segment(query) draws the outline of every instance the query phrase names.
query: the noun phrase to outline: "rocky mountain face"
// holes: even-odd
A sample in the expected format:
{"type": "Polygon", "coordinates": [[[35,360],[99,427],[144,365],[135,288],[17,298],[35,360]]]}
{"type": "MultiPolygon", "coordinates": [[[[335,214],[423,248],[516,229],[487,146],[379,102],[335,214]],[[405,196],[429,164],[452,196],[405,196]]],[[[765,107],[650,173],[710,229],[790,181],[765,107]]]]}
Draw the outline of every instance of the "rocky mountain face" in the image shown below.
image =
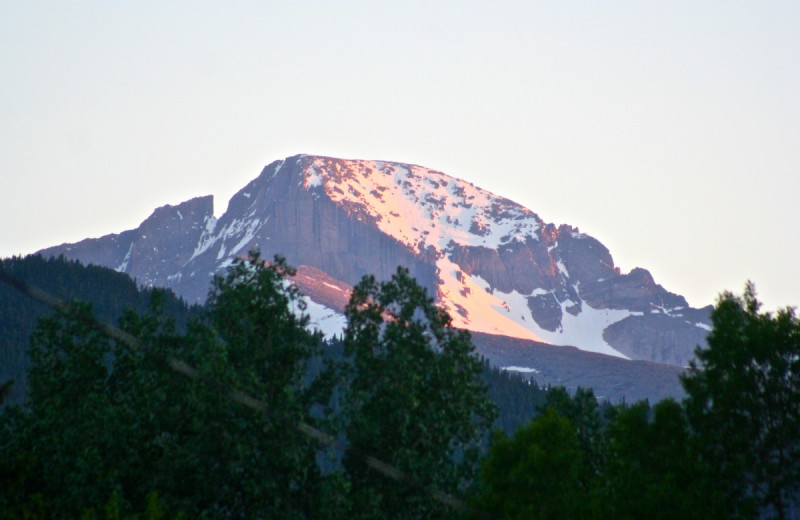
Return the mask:
{"type": "Polygon", "coordinates": [[[452,315],[455,325],[480,333],[512,337],[635,359],[686,365],[696,345],[704,345],[709,326],[709,309],[691,309],[683,297],[664,290],[644,268],[621,274],[605,245],[575,228],[546,223],[527,208],[445,174],[419,166],[377,161],[356,161],[301,155],[272,163],[231,199],[227,210],[218,220],[213,217],[213,199],[209,196],[157,209],[138,229],[42,250],[43,255],[57,255],[114,268],[131,275],[142,285],[169,287],[192,303],[205,300],[212,275],[221,273],[236,257],[258,248],[266,259],[278,253],[306,274],[309,298],[334,311],[341,292],[369,273],[387,280],[400,264],[406,267],[452,315]]]}

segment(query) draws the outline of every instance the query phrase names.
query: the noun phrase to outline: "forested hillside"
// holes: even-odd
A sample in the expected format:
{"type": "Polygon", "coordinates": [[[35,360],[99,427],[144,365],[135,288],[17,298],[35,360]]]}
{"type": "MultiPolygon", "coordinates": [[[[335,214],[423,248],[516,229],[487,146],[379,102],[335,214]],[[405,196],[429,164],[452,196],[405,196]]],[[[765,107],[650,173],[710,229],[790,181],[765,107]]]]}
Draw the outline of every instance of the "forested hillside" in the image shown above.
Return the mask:
{"type": "MultiPolygon", "coordinates": [[[[66,301],[79,300],[91,303],[94,312],[99,320],[115,324],[126,308],[142,312],[146,311],[152,294],[151,290],[142,289],[128,276],[106,268],[91,265],[85,266],[76,261],[70,261],[63,258],[43,258],[37,255],[0,260],[0,268],[9,274],[44,290],[66,301]]],[[[30,337],[39,318],[51,313],[44,305],[26,297],[8,285],[0,283],[0,383],[15,379],[8,402],[20,402],[26,393],[26,373],[29,362],[29,348],[30,337]]],[[[164,310],[178,323],[185,324],[192,311],[184,302],[170,293],[165,293],[163,299],[164,310]]]]}

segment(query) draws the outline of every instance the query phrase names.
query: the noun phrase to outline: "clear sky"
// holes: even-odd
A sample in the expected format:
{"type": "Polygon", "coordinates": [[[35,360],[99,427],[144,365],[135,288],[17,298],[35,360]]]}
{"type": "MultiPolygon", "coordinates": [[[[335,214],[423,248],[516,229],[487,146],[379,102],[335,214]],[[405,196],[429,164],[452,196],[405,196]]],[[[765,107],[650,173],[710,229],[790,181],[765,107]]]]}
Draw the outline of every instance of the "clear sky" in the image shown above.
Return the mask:
{"type": "Polygon", "coordinates": [[[85,2],[32,2],[0,2],[0,257],[27,253],[43,247],[134,228],[158,206],[214,193],[217,213],[224,212],[228,199],[273,160],[300,153],[409,162],[437,169],[524,204],[549,222],[570,224],[604,242],[623,271],[639,266],[649,269],[659,284],[686,297],[694,307],[712,303],[721,290],[741,291],[746,280],[752,278],[768,308],[800,303],[800,2],[601,1],[570,2],[422,1],[85,2]]]}

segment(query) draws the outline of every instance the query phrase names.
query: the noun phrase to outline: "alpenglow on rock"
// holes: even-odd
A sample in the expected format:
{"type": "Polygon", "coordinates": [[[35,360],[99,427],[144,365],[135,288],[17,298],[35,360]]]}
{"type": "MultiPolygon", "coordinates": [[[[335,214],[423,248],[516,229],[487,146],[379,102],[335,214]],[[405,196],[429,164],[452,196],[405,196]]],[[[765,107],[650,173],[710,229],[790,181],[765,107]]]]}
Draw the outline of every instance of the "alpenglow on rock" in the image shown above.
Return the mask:
{"type": "Polygon", "coordinates": [[[691,309],[684,298],[657,285],[648,271],[638,268],[624,275],[615,267],[609,251],[599,241],[569,226],[546,223],[529,209],[456,178],[420,166],[380,161],[346,160],[300,154],[268,165],[259,176],[231,198],[227,211],[215,220],[211,196],[159,208],[138,229],[41,250],[43,255],[60,255],[113,268],[131,275],[142,285],[169,287],[192,303],[205,300],[212,275],[221,273],[237,257],[257,248],[265,259],[280,253],[293,265],[314,268],[346,286],[355,284],[367,272],[385,280],[403,264],[452,316],[456,326],[479,332],[527,339],[630,358],[685,365],[697,345],[704,345],[709,326],[709,309],[691,309]]]}

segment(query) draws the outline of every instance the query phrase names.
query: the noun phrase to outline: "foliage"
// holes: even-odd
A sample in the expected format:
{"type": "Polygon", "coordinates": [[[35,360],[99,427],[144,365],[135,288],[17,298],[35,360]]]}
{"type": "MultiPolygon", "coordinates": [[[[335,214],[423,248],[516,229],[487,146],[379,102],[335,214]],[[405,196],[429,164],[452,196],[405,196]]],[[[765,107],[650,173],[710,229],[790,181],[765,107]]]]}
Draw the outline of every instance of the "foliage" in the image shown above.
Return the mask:
{"type": "Polygon", "coordinates": [[[498,430],[493,438],[491,451],[484,462],[481,475],[483,487],[476,500],[477,505],[492,515],[509,520],[521,519],[576,519],[585,517],[584,508],[587,502],[580,483],[583,455],[574,424],[549,407],[542,415],[516,431],[510,439],[498,430]]]}
{"type": "Polygon", "coordinates": [[[345,432],[350,446],[343,462],[351,481],[355,516],[406,518],[441,516],[449,513],[444,506],[434,502],[412,486],[382,478],[363,464],[362,456],[367,454],[392,464],[419,482],[450,493],[460,494],[467,489],[475,477],[480,446],[494,420],[495,412],[481,379],[481,363],[473,354],[474,349],[467,332],[454,329],[446,312],[434,306],[426,291],[413,280],[406,269],[400,268],[390,281],[379,283],[371,276],[367,276],[355,287],[346,311],[348,322],[345,337],[345,351],[352,361],[348,387],[344,398],[347,421],[345,432]]]}
{"type": "Polygon", "coordinates": [[[0,386],[0,405],[2,405],[11,393],[15,380],[11,380],[7,381],[0,386]]]}
{"type": "Polygon", "coordinates": [[[692,426],[703,440],[703,455],[719,468],[720,480],[729,494],[728,499],[745,511],[751,499],[764,511],[785,519],[787,509],[800,492],[800,324],[792,309],[783,309],[775,313],[761,312],[753,284],[748,283],[741,298],[728,292],[722,294],[712,314],[713,329],[708,338],[708,349],[696,351],[697,361],[693,362],[682,380],[688,396],[686,404],[692,426]]]}
{"type": "Polygon", "coordinates": [[[84,510],[81,515],[81,520],[166,520],[171,519],[182,520],[186,518],[184,513],[170,514],[161,500],[157,492],[151,492],[147,494],[143,510],[139,513],[132,512],[123,499],[119,492],[114,492],[108,500],[99,507],[89,508],[84,510]]]}
{"type": "Polygon", "coordinates": [[[249,393],[267,404],[269,414],[237,411],[236,416],[219,421],[219,433],[209,437],[208,449],[217,449],[220,456],[229,460],[222,482],[236,482],[242,489],[233,503],[246,504],[247,517],[317,517],[319,504],[315,500],[322,478],[315,461],[318,446],[294,428],[299,422],[315,422],[310,410],[316,403],[325,404],[329,399],[328,378],[318,377],[313,385],[307,384],[306,373],[308,363],[319,347],[320,338],[306,330],[308,317],[296,312],[304,309],[299,291],[286,279],[295,273],[280,256],[266,266],[254,251],[249,259],[235,263],[224,278],[217,278],[208,301],[208,310],[214,330],[220,335],[222,348],[216,354],[216,358],[204,355],[188,357],[207,374],[211,374],[220,382],[249,393]],[[232,433],[236,436],[228,446],[220,445],[220,438],[232,433]],[[231,453],[237,453],[236,464],[231,465],[231,453]],[[237,426],[231,433],[231,422],[237,426]]]}
{"type": "Polygon", "coordinates": [[[548,390],[544,405],[539,410],[553,409],[571,421],[575,428],[578,441],[584,454],[580,479],[577,483],[583,491],[588,493],[589,489],[593,482],[602,471],[605,460],[606,432],[606,414],[609,410],[602,410],[592,390],[578,387],[574,394],[570,395],[564,387],[553,387],[548,390]]]}
{"type": "Polygon", "coordinates": [[[266,517],[301,518],[315,516],[316,501],[309,498],[322,481],[315,460],[317,448],[288,425],[310,420],[310,409],[321,388],[307,384],[305,366],[319,339],[304,329],[304,322],[287,309],[298,301],[298,294],[283,283],[289,270],[281,260],[266,266],[256,257],[234,265],[225,278],[216,280],[206,319],[193,321],[185,332],[179,332],[170,319],[164,319],[161,294],[156,291],[151,310],[146,316],[129,310],[121,320],[122,328],[137,337],[145,350],[131,350],[110,340],[95,325],[89,304],[75,303],[67,311],[41,321],[33,340],[28,409],[11,409],[3,418],[2,455],[16,454],[18,462],[2,465],[23,489],[14,496],[4,495],[18,509],[34,502],[34,495],[45,497],[50,517],[77,518],[88,505],[101,504],[109,497],[118,496],[124,511],[136,512],[132,504],[147,504],[147,495],[156,490],[168,509],[213,518],[266,517]],[[268,403],[273,413],[267,417],[229,402],[227,386],[239,388],[268,403]],[[211,385],[180,378],[163,368],[163,359],[179,358],[197,365],[211,385]]]}
{"type": "Polygon", "coordinates": [[[367,276],[349,306],[351,323],[343,346],[348,355],[337,396],[340,423],[346,425],[349,449],[342,462],[322,463],[320,449],[293,427],[302,422],[320,425],[328,416],[335,373],[322,360],[319,335],[309,332],[300,295],[287,279],[294,272],[279,258],[267,265],[254,253],[215,280],[205,311],[185,324],[177,323],[165,309],[169,294],[154,290],[147,313],[129,308],[119,320],[121,329],[137,338],[141,348],[132,349],[107,337],[98,326],[90,304],[76,302],[63,312],[41,319],[34,335],[29,375],[31,390],[26,407],[8,407],[0,417],[0,475],[3,485],[0,506],[13,517],[44,518],[155,518],[170,511],[211,518],[322,518],[403,515],[412,511],[447,516],[448,507],[434,503],[414,485],[394,482],[365,469],[363,453],[394,463],[414,479],[434,488],[462,494],[474,479],[479,448],[495,415],[482,380],[483,368],[466,333],[452,329],[449,320],[404,271],[382,285],[367,276]],[[242,390],[266,403],[270,413],[259,414],[229,402],[228,388],[242,390]],[[163,366],[176,358],[197,367],[203,381],[180,378],[163,366]],[[369,337],[379,340],[370,349],[369,337]]]}
{"type": "Polygon", "coordinates": [[[645,401],[631,405],[599,406],[590,391],[584,390],[571,395],[562,388],[550,389],[543,414],[515,432],[511,438],[496,433],[483,467],[480,492],[475,502],[498,518],[579,518],[605,520],[648,518],[690,519],[705,518],[734,518],[733,512],[717,487],[715,470],[698,456],[697,439],[693,437],[681,405],[670,399],[652,407],[645,401]]]}
{"type": "Polygon", "coordinates": [[[595,512],[599,518],[616,519],[622,518],[685,519],[732,518],[730,508],[717,488],[714,469],[704,464],[698,456],[682,406],[673,400],[664,400],[652,408],[645,400],[630,406],[620,405],[608,429],[607,456],[601,479],[596,481],[595,512]]]}
{"type": "MultiPolygon", "coordinates": [[[[96,318],[107,323],[114,323],[125,310],[130,308],[142,313],[146,312],[152,295],[155,290],[138,288],[135,282],[125,274],[94,265],[85,266],[75,261],[69,261],[63,257],[46,259],[38,255],[31,255],[23,258],[16,257],[0,260],[0,269],[13,276],[68,301],[76,299],[91,303],[96,318]]],[[[38,319],[51,314],[45,306],[26,297],[6,284],[0,284],[0,383],[14,378],[15,382],[6,402],[8,404],[22,404],[27,396],[27,373],[30,363],[29,353],[30,337],[36,327],[38,319]]],[[[161,306],[165,313],[171,316],[179,327],[183,327],[191,315],[198,313],[198,308],[191,307],[171,293],[163,293],[161,306]]]]}

